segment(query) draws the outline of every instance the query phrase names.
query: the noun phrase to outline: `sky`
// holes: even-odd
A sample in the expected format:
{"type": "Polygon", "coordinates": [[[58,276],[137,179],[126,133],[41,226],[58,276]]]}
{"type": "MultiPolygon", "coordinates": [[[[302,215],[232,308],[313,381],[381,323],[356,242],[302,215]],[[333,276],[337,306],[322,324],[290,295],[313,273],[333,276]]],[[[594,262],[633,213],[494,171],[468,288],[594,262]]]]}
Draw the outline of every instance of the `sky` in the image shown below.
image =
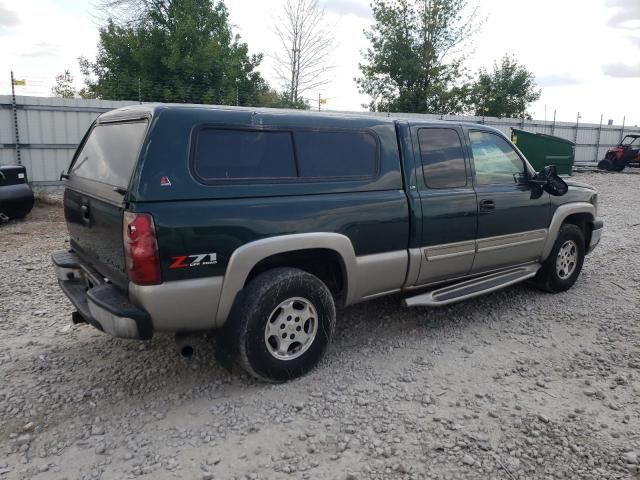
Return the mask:
{"type": "MultiPolygon", "coordinates": [[[[536,119],[552,120],[555,110],[558,121],[576,121],[579,113],[581,123],[598,123],[602,113],[605,123],[610,119],[618,126],[626,115],[626,125],[640,125],[640,0],[468,0],[479,5],[479,19],[485,19],[481,31],[473,37],[473,44],[465,48],[466,66],[472,73],[483,67],[489,68],[505,54],[512,54],[534,73],[543,96],[529,110],[536,119]]],[[[16,87],[16,94],[48,95],[56,75],[69,68],[74,75],[79,88],[82,84],[77,57],[95,58],[99,24],[93,2],[76,0],[0,0],[0,63],[6,71],[0,70],[0,94],[10,92],[9,70],[14,69],[15,77],[27,80],[27,87],[16,87]]],[[[319,94],[328,99],[324,108],[335,110],[362,110],[369,98],[359,93],[354,78],[359,76],[358,64],[368,44],[363,33],[373,22],[368,0],[320,0],[329,23],[334,26],[336,46],[330,83],[304,96],[316,100],[319,94]]],[[[286,0],[226,0],[233,28],[248,44],[251,52],[266,54],[260,69],[264,77],[274,86],[278,87],[273,58],[278,50],[278,42],[272,28],[286,0]]]]}

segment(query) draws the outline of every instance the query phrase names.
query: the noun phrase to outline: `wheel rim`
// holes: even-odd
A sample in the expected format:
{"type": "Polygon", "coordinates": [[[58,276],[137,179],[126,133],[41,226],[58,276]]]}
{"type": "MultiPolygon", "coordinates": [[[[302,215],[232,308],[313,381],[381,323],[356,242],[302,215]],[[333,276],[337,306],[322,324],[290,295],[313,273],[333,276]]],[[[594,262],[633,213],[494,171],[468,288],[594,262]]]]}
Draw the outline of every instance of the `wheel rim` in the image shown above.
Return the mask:
{"type": "Polygon", "coordinates": [[[560,279],[565,280],[571,276],[575,270],[578,259],[578,247],[575,241],[571,240],[566,240],[559,250],[556,261],[556,271],[560,279]]]}
{"type": "Polygon", "coordinates": [[[316,309],[310,301],[301,297],[293,297],[282,302],[271,312],[265,327],[264,339],[267,349],[272,356],[280,360],[293,360],[306,352],[314,342],[318,328],[318,317],[316,309]]]}

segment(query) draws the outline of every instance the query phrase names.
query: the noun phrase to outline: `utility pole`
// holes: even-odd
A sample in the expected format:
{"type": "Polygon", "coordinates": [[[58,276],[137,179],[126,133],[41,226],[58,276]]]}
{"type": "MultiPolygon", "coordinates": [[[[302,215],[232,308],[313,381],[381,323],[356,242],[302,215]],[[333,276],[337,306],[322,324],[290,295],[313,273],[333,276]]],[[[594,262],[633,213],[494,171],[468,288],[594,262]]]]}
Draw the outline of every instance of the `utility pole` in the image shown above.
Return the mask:
{"type": "Polygon", "coordinates": [[[19,135],[19,129],[18,122],[17,107],[15,93],[15,82],[14,77],[12,69],[10,73],[11,81],[12,103],[12,108],[14,124],[15,138],[15,144],[16,160],[18,165],[21,165],[21,157],[19,135]]]}
{"type": "Polygon", "coordinates": [[[600,122],[598,130],[597,139],[595,161],[597,162],[599,158],[599,153],[601,140],[601,136],[603,119],[603,114],[601,114],[600,122]]]}
{"type": "Polygon", "coordinates": [[[318,111],[321,111],[321,93],[318,93],[318,111]]]}
{"type": "Polygon", "coordinates": [[[574,143],[578,143],[577,142],[579,127],[579,120],[581,117],[580,112],[577,113],[576,127],[574,139],[574,143]]]}
{"type": "Polygon", "coordinates": [[[557,110],[554,109],[553,123],[552,124],[551,135],[553,135],[555,134],[556,116],[557,110]]]}
{"type": "Polygon", "coordinates": [[[142,102],[141,85],[141,80],[139,76],[138,79],[138,98],[140,105],[142,102]]]}
{"type": "Polygon", "coordinates": [[[236,87],[236,106],[239,106],[239,79],[237,78],[235,79],[236,87]]]}
{"type": "Polygon", "coordinates": [[[624,137],[624,133],[626,118],[626,116],[624,116],[623,119],[622,126],[620,134],[620,137],[619,144],[621,144],[624,137]]]}

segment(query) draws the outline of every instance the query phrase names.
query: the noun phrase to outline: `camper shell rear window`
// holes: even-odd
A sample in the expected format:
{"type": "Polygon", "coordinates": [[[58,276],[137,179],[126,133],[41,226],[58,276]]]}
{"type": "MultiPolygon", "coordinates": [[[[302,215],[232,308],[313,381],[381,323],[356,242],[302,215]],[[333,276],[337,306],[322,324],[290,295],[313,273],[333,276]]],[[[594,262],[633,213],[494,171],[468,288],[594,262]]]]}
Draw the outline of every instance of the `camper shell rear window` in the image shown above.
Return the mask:
{"type": "Polygon", "coordinates": [[[193,171],[199,179],[207,184],[228,181],[264,181],[268,180],[287,181],[371,179],[378,175],[378,140],[372,133],[362,130],[322,130],[298,129],[284,130],[203,127],[196,131],[192,159],[193,171]]]}
{"type": "Polygon", "coordinates": [[[96,124],[81,147],[70,168],[68,174],[117,187],[126,188],[136,164],[145,136],[148,124],[147,120],[96,124]]]}

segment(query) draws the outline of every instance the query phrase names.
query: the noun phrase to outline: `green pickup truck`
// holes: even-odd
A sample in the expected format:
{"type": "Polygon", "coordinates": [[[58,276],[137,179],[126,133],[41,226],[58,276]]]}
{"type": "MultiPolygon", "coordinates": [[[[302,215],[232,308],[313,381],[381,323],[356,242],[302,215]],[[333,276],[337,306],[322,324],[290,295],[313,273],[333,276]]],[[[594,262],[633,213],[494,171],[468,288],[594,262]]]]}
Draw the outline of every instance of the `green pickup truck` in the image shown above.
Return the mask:
{"type": "MultiPolygon", "coordinates": [[[[321,360],[335,330],[336,308],[403,291],[403,305],[437,307],[493,291],[528,279],[545,291],[560,292],[572,286],[581,270],[585,255],[598,244],[604,223],[597,217],[597,193],[589,186],[562,180],[551,166],[536,174],[515,146],[500,132],[482,125],[357,115],[181,105],[139,105],[103,113],[89,129],[65,173],[64,212],[70,236],[70,250],[52,254],[60,286],[77,309],[71,317],[117,337],[149,339],[157,332],[172,332],[181,340],[191,333],[218,330],[216,350],[239,363],[252,375],[270,381],[283,381],[305,374],[321,360]]],[[[191,351],[188,343],[181,343],[185,354],[191,351]]]]}

